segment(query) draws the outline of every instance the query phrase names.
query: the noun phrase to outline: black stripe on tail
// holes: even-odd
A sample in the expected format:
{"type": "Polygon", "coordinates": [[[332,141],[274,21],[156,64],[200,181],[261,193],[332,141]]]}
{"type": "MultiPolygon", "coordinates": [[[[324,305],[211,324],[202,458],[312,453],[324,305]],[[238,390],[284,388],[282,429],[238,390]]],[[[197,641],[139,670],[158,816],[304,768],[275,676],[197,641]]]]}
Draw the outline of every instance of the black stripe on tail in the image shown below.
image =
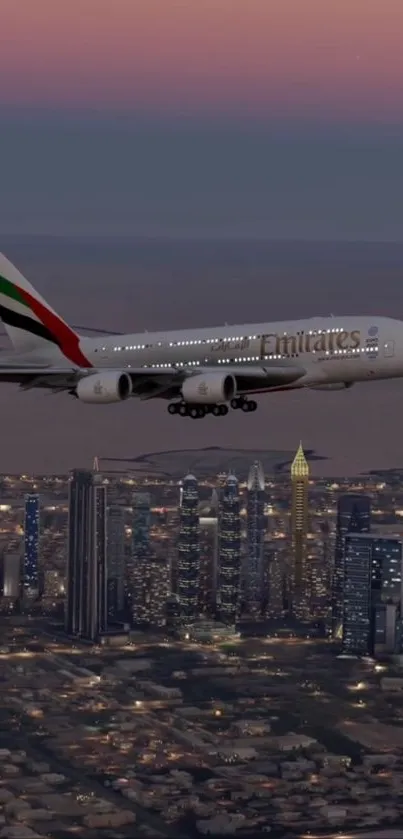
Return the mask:
{"type": "Polygon", "coordinates": [[[4,324],[13,327],[17,328],[42,338],[59,346],[59,344],[56,337],[40,322],[0,305],[0,317],[4,324]]]}

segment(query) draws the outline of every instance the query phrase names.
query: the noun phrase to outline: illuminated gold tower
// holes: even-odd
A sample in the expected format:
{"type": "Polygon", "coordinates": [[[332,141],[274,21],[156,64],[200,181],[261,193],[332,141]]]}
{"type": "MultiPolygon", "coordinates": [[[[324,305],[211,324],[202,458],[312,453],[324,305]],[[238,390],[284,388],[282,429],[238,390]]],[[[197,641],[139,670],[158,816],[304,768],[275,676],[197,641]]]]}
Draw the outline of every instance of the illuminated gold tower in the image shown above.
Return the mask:
{"type": "Polygon", "coordinates": [[[294,616],[302,619],[309,617],[309,584],[306,564],[307,552],[308,506],[309,466],[302,447],[302,443],[300,443],[291,467],[292,495],[291,524],[292,560],[291,571],[291,610],[294,616]]]}

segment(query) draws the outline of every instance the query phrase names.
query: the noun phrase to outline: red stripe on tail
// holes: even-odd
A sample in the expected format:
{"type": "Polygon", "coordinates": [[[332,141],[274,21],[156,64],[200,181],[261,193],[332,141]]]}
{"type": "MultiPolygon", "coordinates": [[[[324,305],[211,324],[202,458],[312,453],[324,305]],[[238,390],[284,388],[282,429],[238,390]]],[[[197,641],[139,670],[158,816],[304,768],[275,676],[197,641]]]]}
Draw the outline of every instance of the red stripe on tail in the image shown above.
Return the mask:
{"type": "Polygon", "coordinates": [[[60,348],[64,355],[74,364],[79,367],[91,367],[93,366],[81,351],[79,344],[79,338],[74,331],[55,314],[25,290],[19,287],[19,290],[24,299],[33,312],[55,337],[60,348]]]}

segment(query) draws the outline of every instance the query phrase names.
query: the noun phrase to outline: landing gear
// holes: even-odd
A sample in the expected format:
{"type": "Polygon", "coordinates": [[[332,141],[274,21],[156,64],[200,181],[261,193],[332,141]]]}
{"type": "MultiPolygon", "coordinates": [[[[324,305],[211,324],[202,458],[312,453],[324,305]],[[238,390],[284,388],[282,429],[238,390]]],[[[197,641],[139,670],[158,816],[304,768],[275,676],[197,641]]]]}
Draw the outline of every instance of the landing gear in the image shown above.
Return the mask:
{"type": "Polygon", "coordinates": [[[187,413],[192,419],[196,419],[201,418],[205,416],[207,412],[205,406],[199,405],[189,405],[187,409],[187,413]]]}
{"type": "Polygon", "coordinates": [[[211,411],[211,413],[215,416],[223,416],[228,414],[228,406],[224,404],[220,404],[222,405],[216,405],[212,406],[211,411]]]}
{"type": "Polygon", "coordinates": [[[245,412],[253,412],[257,410],[257,402],[254,400],[249,400],[244,397],[238,397],[232,399],[230,404],[232,409],[237,410],[241,410],[245,412]]]}
{"type": "Polygon", "coordinates": [[[196,419],[202,418],[210,413],[214,416],[224,416],[228,414],[228,406],[224,404],[210,405],[199,405],[189,404],[182,402],[173,402],[168,405],[167,409],[169,414],[172,415],[178,414],[183,417],[187,416],[196,419]]]}

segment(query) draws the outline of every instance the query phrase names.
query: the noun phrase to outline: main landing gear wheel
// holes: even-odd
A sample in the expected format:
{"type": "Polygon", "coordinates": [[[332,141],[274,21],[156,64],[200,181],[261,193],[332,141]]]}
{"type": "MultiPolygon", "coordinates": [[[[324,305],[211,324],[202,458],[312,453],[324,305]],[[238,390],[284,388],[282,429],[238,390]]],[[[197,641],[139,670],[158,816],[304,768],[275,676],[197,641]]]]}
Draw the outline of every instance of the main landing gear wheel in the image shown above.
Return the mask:
{"type": "Polygon", "coordinates": [[[206,413],[206,410],[204,406],[191,406],[189,407],[188,408],[188,414],[192,419],[196,419],[204,417],[206,413]]]}
{"type": "Polygon", "coordinates": [[[175,402],[168,404],[167,409],[169,414],[174,415],[178,414],[183,417],[187,417],[188,416],[193,419],[197,419],[202,418],[211,413],[215,416],[224,416],[228,414],[228,406],[224,404],[208,405],[193,405],[184,403],[175,402]]]}
{"type": "Polygon", "coordinates": [[[257,410],[257,402],[254,400],[245,400],[241,406],[242,410],[246,412],[253,412],[257,410]]]}
{"type": "Polygon", "coordinates": [[[214,405],[211,410],[211,412],[215,417],[222,416],[228,414],[228,409],[227,405],[223,404],[219,405],[214,405]]]}
{"type": "Polygon", "coordinates": [[[230,405],[233,410],[237,410],[241,408],[243,404],[246,400],[240,397],[236,397],[232,399],[231,398],[230,405]]]}
{"type": "Polygon", "coordinates": [[[256,411],[257,407],[257,402],[254,400],[249,400],[243,397],[236,397],[231,400],[230,405],[233,410],[242,410],[245,412],[251,412],[256,411]]]}

